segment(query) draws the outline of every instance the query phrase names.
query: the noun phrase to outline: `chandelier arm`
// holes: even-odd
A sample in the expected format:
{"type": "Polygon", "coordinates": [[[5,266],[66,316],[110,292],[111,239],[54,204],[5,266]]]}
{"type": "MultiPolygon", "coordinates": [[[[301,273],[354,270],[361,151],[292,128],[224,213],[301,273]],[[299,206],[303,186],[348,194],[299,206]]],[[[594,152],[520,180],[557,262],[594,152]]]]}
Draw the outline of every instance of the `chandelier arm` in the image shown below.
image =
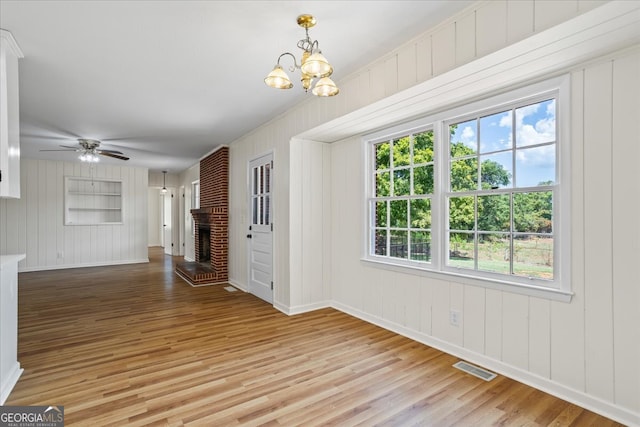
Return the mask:
{"type": "Polygon", "coordinates": [[[292,73],[293,72],[297,69],[299,69],[301,68],[301,64],[298,64],[296,58],[292,53],[286,52],[284,53],[283,53],[278,57],[277,64],[280,65],[280,60],[283,56],[288,55],[292,57],[294,62],[294,65],[289,67],[289,69],[292,73]]]}

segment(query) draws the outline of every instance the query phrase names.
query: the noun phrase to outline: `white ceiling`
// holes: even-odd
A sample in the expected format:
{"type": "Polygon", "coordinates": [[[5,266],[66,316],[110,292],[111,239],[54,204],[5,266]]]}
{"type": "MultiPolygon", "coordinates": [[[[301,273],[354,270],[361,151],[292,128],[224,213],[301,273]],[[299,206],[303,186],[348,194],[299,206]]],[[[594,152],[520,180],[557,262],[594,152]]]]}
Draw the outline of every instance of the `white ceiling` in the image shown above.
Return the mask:
{"type": "MultiPolygon", "coordinates": [[[[192,165],[219,144],[228,144],[308,97],[292,77],[295,87],[285,92],[269,88],[262,82],[282,52],[289,51],[299,57],[298,40],[304,38],[304,30],[296,25],[296,17],[303,13],[313,14],[319,22],[310,32],[334,67],[333,78],[336,82],[472,3],[467,0],[445,1],[311,1],[23,1],[1,0],[0,5],[0,27],[11,32],[25,55],[20,61],[21,150],[23,157],[57,160],[78,161],[74,152],[40,152],[76,143],[76,138],[95,138],[103,141],[102,148],[122,151],[131,158],[126,164],[177,173],[192,165]]],[[[102,157],[104,163],[121,165],[123,161],[102,157]]],[[[322,102],[336,102],[332,97],[322,102]]]]}

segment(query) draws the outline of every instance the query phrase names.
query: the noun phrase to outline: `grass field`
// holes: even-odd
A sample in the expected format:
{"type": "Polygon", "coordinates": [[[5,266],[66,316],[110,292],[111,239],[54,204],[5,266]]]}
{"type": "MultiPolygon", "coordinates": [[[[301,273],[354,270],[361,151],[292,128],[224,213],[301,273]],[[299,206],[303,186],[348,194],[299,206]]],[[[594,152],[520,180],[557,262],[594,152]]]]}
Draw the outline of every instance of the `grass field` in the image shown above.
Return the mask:
{"type": "MultiPolygon", "coordinates": [[[[531,277],[549,280],[553,278],[553,238],[530,237],[530,238],[514,240],[513,257],[513,274],[518,276],[531,277]]],[[[509,241],[505,239],[485,239],[478,243],[478,270],[506,274],[510,274],[511,265],[510,260],[511,254],[509,241]]],[[[449,266],[462,268],[475,269],[473,241],[469,242],[451,242],[452,249],[448,262],[449,266]]]]}

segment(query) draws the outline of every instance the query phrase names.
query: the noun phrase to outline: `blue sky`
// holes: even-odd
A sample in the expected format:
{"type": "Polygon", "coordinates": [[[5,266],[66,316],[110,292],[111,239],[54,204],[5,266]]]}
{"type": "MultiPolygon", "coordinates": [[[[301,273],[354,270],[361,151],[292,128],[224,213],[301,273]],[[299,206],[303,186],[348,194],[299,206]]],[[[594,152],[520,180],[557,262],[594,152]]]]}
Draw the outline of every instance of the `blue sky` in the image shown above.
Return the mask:
{"type": "Polygon", "coordinates": [[[515,132],[513,132],[514,120],[512,110],[482,117],[478,121],[474,120],[459,123],[457,129],[452,137],[452,141],[460,141],[475,151],[480,150],[481,162],[488,159],[498,162],[511,173],[513,182],[513,164],[512,159],[513,151],[505,151],[498,153],[484,154],[502,150],[511,150],[515,133],[516,179],[518,187],[535,186],[542,182],[551,180],[555,182],[555,144],[535,147],[531,146],[555,141],[556,118],[555,109],[555,100],[548,100],[515,109],[515,132]]]}

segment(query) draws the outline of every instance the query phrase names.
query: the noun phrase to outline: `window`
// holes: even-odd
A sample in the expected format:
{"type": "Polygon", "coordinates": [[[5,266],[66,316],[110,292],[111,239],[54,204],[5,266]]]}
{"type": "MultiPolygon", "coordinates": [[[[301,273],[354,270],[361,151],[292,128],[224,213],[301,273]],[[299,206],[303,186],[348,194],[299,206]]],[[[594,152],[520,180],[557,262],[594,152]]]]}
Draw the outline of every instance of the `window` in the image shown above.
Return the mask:
{"type": "MultiPolygon", "coordinates": [[[[200,209],[200,180],[192,182],[191,203],[191,209],[200,209]]],[[[191,223],[192,236],[195,236],[195,221],[192,214],[191,219],[191,223]]]]}
{"type": "Polygon", "coordinates": [[[560,207],[560,199],[568,200],[568,163],[559,161],[568,157],[563,151],[560,121],[565,118],[556,111],[565,87],[555,80],[478,102],[388,130],[366,138],[368,154],[368,193],[367,260],[503,284],[569,292],[568,269],[561,269],[559,261],[563,255],[568,259],[563,241],[568,239],[568,228],[559,234],[557,225],[567,222],[568,206],[560,207]],[[540,86],[552,87],[540,92],[540,86]]]}
{"type": "Polygon", "coordinates": [[[375,157],[375,196],[372,200],[371,209],[375,211],[373,252],[377,255],[426,262],[431,261],[431,201],[434,189],[434,163],[433,130],[425,130],[418,133],[410,134],[374,145],[375,157]]]}

